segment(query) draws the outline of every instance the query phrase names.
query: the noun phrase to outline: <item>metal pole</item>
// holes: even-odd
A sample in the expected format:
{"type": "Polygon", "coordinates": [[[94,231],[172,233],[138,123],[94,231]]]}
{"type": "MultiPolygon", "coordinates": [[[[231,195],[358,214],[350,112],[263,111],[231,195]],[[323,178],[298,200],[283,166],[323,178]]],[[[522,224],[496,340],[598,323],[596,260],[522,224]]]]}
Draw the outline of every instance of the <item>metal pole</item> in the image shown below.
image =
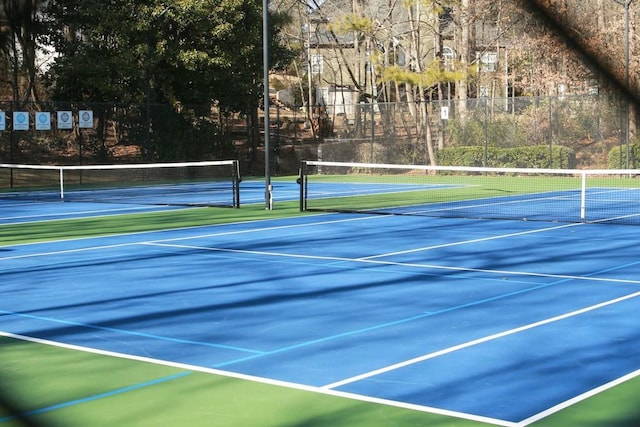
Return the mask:
{"type": "Polygon", "coordinates": [[[147,33],[147,54],[146,85],[145,92],[146,126],[146,131],[144,151],[145,151],[144,155],[147,160],[151,160],[151,114],[150,110],[151,100],[151,95],[152,55],[154,51],[152,44],[153,42],[151,33],[147,33]]]}
{"type": "Polygon", "coordinates": [[[306,113],[307,111],[307,116],[306,120],[308,121],[309,128],[312,129],[313,135],[315,139],[315,131],[313,130],[312,107],[312,100],[313,96],[312,91],[313,84],[312,79],[312,71],[313,67],[312,62],[310,46],[311,42],[310,29],[311,31],[311,24],[308,19],[307,24],[306,55],[307,53],[307,73],[308,95],[307,106],[306,113]]]}
{"type": "Polygon", "coordinates": [[[629,25],[629,9],[632,0],[626,0],[625,5],[625,64],[626,76],[625,87],[627,92],[625,113],[626,115],[625,140],[626,146],[626,169],[630,169],[630,101],[629,97],[630,85],[630,45],[629,36],[630,30],[629,25]]]}
{"type": "Polygon", "coordinates": [[[586,218],[586,174],[587,173],[583,172],[581,178],[581,193],[580,214],[580,218],[581,222],[584,222],[586,218]]]}
{"type": "Polygon", "coordinates": [[[625,163],[625,168],[630,169],[630,140],[630,95],[630,43],[629,39],[630,27],[630,20],[629,13],[630,5],[633,0],[613,0],[617,3],[621,5],[625,8],[625,91],[627,92],[625,95],[626,100],[625,105],[625,119],[626,123],[625,130],[625,144],[626,148],[625,163]]]}
{"type": "Polygon", "coordinates": [[[268,0],[263,0],[263,77],[264,91],[263,95],[264,99],[264,124],[265,176],[265,198],[266,210],[273,210],[273,195],[271,181],[270,160],[270,146],[269,135],[270,131],[269,112],[269,106],[270,102],[269,95],[269,64],[268,13],[268,0]]]}
{"type": "Polygon", "coordinates": [[[64,169],[65,168],[61,167],[59,169],[59,176],[60,194],[60,198],[63,199],[64,199],[64,169]]]}
{"type": "Polygon", "coordinates": [[[489,166],[488,161],[488,151],[489,129],[489,119],[488,102],[488,98],[484,96],[483,100],[484,106],[484,153],[483,166],[487,167],[489,166]]]}

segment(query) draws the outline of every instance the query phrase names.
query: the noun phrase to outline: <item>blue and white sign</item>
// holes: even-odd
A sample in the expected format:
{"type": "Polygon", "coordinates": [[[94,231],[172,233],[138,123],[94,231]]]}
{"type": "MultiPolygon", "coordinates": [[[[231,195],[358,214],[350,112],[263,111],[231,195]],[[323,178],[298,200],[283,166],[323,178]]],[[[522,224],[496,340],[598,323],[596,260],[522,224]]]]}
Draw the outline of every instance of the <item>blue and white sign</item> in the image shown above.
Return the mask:
{"type": "Polygon", "coordinates": [[[45,131],[51,130],[51,112],[36,112],[35,117],[35,129],[45,131]]]}
{"type": "Polygon", "coordinates": [[[73,115],[71,111],[58,111],[57,114],[57,128],[60,129],[73,129],[73,115]]]}
{"type": "Polygon", "coordinates": [[[30,126],[29,119],[29,113],[25,111],[13,111],[13,130],[18,131],[28,131],[30,126]]]}
{"type": "Polygon", "coordinates": [[[2,131],[6,130],[6,113],[0,111],[0,131],[2,131]]]}
{"type": "Polygon", "coordinates": [[[78,115],[79,113],[79,119],[78,123],[80,128],[93,128],[93,111],[91,110],[79,110],[78,115]]]}

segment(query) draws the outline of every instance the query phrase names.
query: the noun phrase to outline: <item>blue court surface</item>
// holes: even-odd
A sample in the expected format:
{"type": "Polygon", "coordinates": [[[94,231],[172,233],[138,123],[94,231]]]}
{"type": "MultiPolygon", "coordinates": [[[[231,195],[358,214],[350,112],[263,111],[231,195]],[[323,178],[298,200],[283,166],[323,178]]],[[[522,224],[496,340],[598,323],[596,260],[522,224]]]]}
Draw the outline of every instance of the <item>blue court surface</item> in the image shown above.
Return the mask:
{"type": "MultiPolygon", "coordinates": [[[[213,205],[224,205],[230,197],[230,191],[222,190],[218,186],[205,183],[204,185],[196,184],[141,188],[109,189],[68,191],[63,200],[57,189],[46,191],[5,192],[0,194],[0,224],[17,224],[38,221],[49,221],[78,218],[97,217],[181,209],[186,209],[203,204],[204,200],[213,205]]],[[[249,180],[242,184],[243,205],[265,203],[265,185],[263,180],[249,180]]],[[[299,200],[299,186],[294,182],[280,182],[275,185],[279,201],[299,200]]]]}
{"type": "MultiPolygon", "coordinates": [[[[205,187],[205,191],[197,183],[183,186],[172,186],[171,191],[157,187],[121,189],[90,191],[92,190],[69,191],[62,200],[57,190],[42,192],[17,192],[3,193],[0,198],[0,225],[39,221],[106,216],[190,208],[202,204],[204,199],[214,205],[226,203],[230,196],[230,191],[222,191],[217,187],[210,191],[205,187]]],[[[241,205],[265,203],[265,185],[263,180],[247,180],[241,184],[242,192],[241,205]]],[[[274,182],[274,192],[277,202],[300,200],[300,186],[294,181],[274,182]]],[[[378,189],[381,193],[394,190],[389,186],[378,189]]]]}
{"type": "Polygon", "coordinates": [[[169,206],[160,206],[112,203],[71,203],[55,202],[37,203],[26,201],[18,201],[14,202],[5,202],[0,204],[0,225],[5,224],[16,224],[40,221],[48,221],[78,218],[82,218],[150,212],[155,212],[160,210],[179,209],[185,207],[169,206]]]}
{"type": "Polygon", "coordinates": [[[4,247],[0,249],[0,331],[168,363],[183,363],[192,369],[210,371],[326,393],[457,416],[503,426],[526,425],[587,396],[640,374],[640,234],[635,226],[474,220],[371,215],[325,214],[281,219],[4,247]]]}
{"type": "MultiPolygon", "coordinates": [[[[343,182],[324,182],[313,184],[308,197],[314,199],[331,198],[345,196],[357,196],[377,194],[396,194],[404,192],[420,191],[449,188],[460,187],[460,185],[443,184],[428,184],[424,183],[420,184],[400,183],[360,183],[354,182],[347,185],[343,182]]],[[[265,184],[263,180],[246,180],[241,183],[242,195],[242,204],[264,203],[265,197],[265,184]]],[[[300,196],[300,186],[293,180],[291,181],[278,181],[272,182],[273,190],[276,201],[290,201],[299,200],[300,196]]]]}

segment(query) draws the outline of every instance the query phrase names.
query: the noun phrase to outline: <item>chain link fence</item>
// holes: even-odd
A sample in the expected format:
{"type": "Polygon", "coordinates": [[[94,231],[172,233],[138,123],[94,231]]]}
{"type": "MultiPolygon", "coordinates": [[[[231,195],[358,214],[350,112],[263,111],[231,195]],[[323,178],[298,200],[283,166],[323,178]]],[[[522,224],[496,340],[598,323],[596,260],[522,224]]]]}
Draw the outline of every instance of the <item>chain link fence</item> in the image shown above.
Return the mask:
{"type": "MultiPolygon", "coordinates": [[[[375,104],[361,105],[354,109],[353,117],[335,116],[330,120],[332,137],[325,139],[319,157],[323,160],[370,162],[374,163],[443,164],[466,166],[547,167],[574,167],[587,169],[635,167],[638,163],[635,140],[626,141],[627,122],[621,100],[597,95],[584,96],[503,98],[499,99],[479,98],[466,101],[437,101],[419,104],[375,104]],[[501,164],[496,156],[508,149],[524,151],[535,151],[540,158],[528,165],[524,155],[521,164],[501,164]],[[572,152],[570,161],[556,158],[557,146],[572,152]],[[457,156],[443,155],[454,149],[463,154],[457,156]]],[[[327,113],[331,118],[331,107],[327,113]]]]}
{"type": "Polygon", "coordinates": [[[0,102],[0,163],[65,164],[125,163],[136,162],[237,159],[243,163],[243,174],[262,174],[267,156],[272,163],[275,174],[295,174],[301,159],[413,164],[454,164],[473,166],[571,167],[588,169],[637,167],[640,153],[634,139],[627,140],[626,124],[636,122],[625,117],[625,107],[620,99],[598,95],[583,96],[505,98],[501,99],[478,98],[463,102],[454,100],[413,103],[365,103],[354,105],[329,105],[310,108],[274,106],[270,109],[270,154],[265,157],[261,116],[257,120],[247,116],[225,113],[211,107],[93,103],[26,103],[0,102]],[[92,113],[90,127],[83,127],[80,113],[88,110],[92,113]],[[557,147],[563,147],[562,155],[558,154],[557,147]],[[504,150],[514,150],[507,157],[504,150]]]}
{"type": "Polygon", "coordinates": [[[212,160],[233,157],[235,153],[231,141],[222,134],[219,117],[208,107],[178,107],[154,104],[147,105],[98,103],[26,103],[0,102],[0,161],[8,163],[20,163],[41,164],[46,163],[69,164],[196,160],[212,160]],[[83,126],[83,114],[90,113],[90,123],[83,126]],[[42,112],[48,114],[50,119],[43,118],[42,112]]]}

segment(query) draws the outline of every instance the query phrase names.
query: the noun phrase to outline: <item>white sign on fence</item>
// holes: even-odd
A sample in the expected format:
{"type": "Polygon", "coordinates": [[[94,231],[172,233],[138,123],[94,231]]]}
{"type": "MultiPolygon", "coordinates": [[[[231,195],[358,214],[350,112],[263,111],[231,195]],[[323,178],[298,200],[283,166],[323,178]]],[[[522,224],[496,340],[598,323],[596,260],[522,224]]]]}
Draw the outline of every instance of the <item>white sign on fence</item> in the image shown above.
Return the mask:
{"type": "Polygon", "coordinates": [[[20,131],[28,131],[30,126],[29,121],[29,113],[25,111],[13,111],[13,130],[20,131]]]}
{"type": "Polygon", "coordinates": [[[447,106],[442,106],[441,109],[441,120],[448,120],[449,118],[449,107],[447,106]]]}
{"type": "Polygon", "coordinates": [[[51,130],[51,113],[49,112],[36,112],[35,117],[35,129],[38,130],[51,130]]]}
{"type": "Polygon", "coordinates": [[[73,115],[71,111],[58,111],[57,114],[57,128],[60,129],[73,129],[73,115]]]}
{"type": "Polygon", "coordinates": [[[77,113],[79,114],[79,119],[78,124],[80,128],[93,128],[93,111],[91,110],[81,110],[77,113]]]}

